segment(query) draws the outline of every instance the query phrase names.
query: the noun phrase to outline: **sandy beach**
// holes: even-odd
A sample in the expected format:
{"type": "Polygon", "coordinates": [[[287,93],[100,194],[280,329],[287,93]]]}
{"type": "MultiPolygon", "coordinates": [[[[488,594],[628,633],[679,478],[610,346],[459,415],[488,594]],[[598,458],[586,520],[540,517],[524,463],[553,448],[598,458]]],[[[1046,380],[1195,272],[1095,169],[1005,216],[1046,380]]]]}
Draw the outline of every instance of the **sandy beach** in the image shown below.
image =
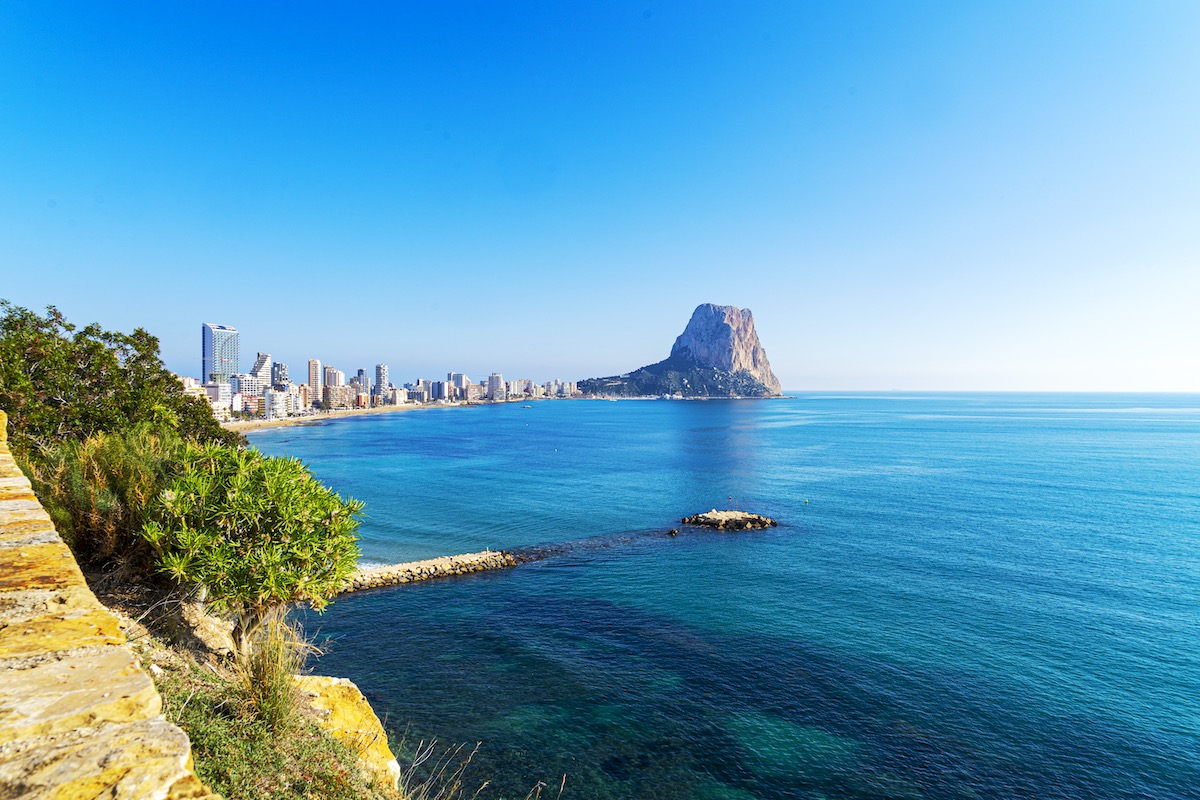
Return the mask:
{"type": "Polygon", "coordinates": [[[318,423],[337,418],[383,413],[409,411],[423,409],[452,408],[466,404],[460,403],[446,405],[436,404],[421,404],[414,403],[397,406],[381,406],[364,409],[341,409],[317,412],[309,415],[267,420],[262,419],[238,420],[221,423],[224,428],[238,432],[293,425],[318,423]]]}

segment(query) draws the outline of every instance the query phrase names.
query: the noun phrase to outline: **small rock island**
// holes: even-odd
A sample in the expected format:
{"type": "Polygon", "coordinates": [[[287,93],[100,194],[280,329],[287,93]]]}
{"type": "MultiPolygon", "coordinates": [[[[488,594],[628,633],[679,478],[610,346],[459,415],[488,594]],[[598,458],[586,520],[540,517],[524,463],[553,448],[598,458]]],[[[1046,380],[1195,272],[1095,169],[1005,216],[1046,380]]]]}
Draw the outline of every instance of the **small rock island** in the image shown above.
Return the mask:
{"type": "Polygon", "coordinates": [[[761,515],[747,512],[732,510],[714,510],[685,517],[681,520],[685,524],[701,526],[731,531],[738,530],[762,529],[777,526],[777,520],[761,515]]]}

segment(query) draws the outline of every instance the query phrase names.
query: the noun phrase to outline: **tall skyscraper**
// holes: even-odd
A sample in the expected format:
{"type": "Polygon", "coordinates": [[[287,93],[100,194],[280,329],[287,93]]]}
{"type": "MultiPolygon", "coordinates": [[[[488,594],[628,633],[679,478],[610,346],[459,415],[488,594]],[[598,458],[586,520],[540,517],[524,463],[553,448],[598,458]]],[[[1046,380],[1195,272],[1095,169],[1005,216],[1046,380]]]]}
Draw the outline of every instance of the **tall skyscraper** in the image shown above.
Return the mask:
{"type": "Polygon", "coordinates": [[[323,382],[325,387],[339,387],[345,385],[345,376],[344,372],[335,368],[330,365],[326,365],[323,369],[323,382]]]}
{"type": "Polygon", "coordinates": [[[505,400],[507,396],[506,391],[505,383],[501,373],[492,373],[489,377],[487,387],[488,399],[492,401],[498,401],[505,400]]]}
{"type": "Polygon", "coordinates": [[[290,383],[289,373],[287,364],[282,362],[273,362],[271,369],[271,383],[276,386],[283,387],[290,383]]]}
{"type": "Polygon", "coordinates": [[[386,395],[389,384],[389,367],[385,364],[377,364],[375,368],[375,392],[379,395],[386,395]]]}
{"type": "Polygon", "coordinates": [[[270,354],[259,352],[254,365],[249,374],[258,379],[262,384],[266,385],[270,383],[272,378],[272,360],[270,354]]]}
{"type": "Polygon", "coordinates": [[[320,401],[322,397],[322,365],[320,361],[316,359],[310,359],[308,362],[308,377],[309,395],[310,403],[314,405],[320,401]]]}
{"type": "Polygon", "coordinates": [[[239,331],[233,327],[208,323],[203,323],[202,328],[202,368],[201,381],[207,383],[227,383],[231,375],[240,372],[239,331]]]}

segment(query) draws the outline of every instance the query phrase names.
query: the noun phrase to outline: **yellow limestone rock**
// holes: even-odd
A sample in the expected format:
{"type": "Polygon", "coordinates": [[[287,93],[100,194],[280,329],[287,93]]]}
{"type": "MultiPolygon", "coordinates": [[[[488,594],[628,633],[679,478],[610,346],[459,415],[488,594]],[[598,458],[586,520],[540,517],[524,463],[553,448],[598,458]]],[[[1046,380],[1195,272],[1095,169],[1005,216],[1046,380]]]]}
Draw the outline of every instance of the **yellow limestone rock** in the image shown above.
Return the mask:
{"type": "Polygon", "coordinates": [[[117,722],[149,719],[160,713],[162,704],[153,684],[139,667],[131,650],[123,647],[101,647],[48,655],[0,672],[0,744],[28,737],[64,733],[99,720],[117,722]]]}
{"type": "Polygon", "coordinates": [[[0,745],[0,797],[35,798],[49,800],[92,800],[96,798],[166,798],[171,787],[190,777],[187,768],[189,745],[186,735],[178,728],[159,718],[128,723],[95,725],[52,736],[27,739],[0,745]]]}
{"type": "Polygon", "coordinates": [[[117,618],[95,599],[69,549],[61,540],[4,443],[5,417],[0,411],[0,800],[134,800],[217,800],[192,773],[188,739],[183,731],[161,719],[161,700],[148,676],[142,672],[120,629],[117,618]]]}
{"type": "Polygon", "coordinates": [[[359,753],[359,760],[375,777],[377,782],[396,790],[399,782],[400,767],[388,744],[385,730],[367,700],[353,682],[347,679],[319,676],[294,676],[303,700],[313,711],[319,725],[359,753]]]}

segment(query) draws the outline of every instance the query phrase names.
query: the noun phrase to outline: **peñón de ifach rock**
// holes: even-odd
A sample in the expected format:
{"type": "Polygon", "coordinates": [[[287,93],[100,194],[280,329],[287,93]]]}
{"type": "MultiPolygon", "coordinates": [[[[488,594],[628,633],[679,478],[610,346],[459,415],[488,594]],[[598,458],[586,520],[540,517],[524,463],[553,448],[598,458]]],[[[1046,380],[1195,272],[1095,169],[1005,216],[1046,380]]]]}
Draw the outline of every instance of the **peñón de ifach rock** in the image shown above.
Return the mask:
{"type": "Polygon", "coordinates": [[[624,375],[579,381],[579,389],[586,394],[608,396],[643,396],[676,395],[684,397],[768,397],[782,395],[781,385],[772,371],[764,349],[759,341],[750,309],[703,303],[696,308],[685,330],[676,340],[668,358],[624,375]]]}

